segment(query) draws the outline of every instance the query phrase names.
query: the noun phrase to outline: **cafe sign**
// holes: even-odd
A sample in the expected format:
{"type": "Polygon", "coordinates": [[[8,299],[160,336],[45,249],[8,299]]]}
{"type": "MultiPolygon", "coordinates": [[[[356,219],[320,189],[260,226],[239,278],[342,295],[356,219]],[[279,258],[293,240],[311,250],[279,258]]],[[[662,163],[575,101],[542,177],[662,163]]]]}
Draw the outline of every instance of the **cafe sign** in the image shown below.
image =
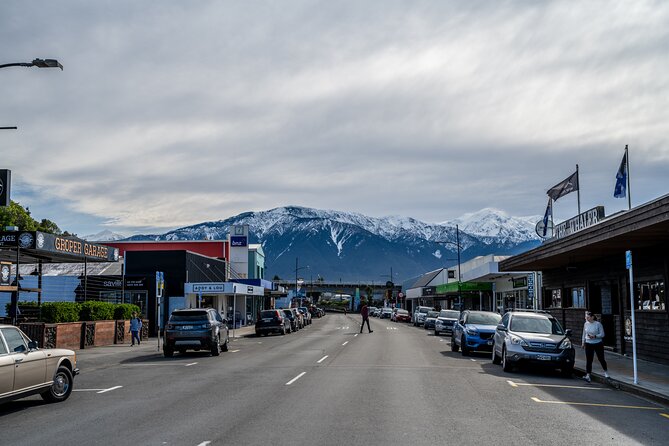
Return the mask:
{"type": "Polygon", "coordinates": [[[603,220],[605,216],[604,207],[602,206],[598,206],[580,214],[555,226],[554,237],[556,239],[564,238],[586,228],[593,226],[603,220]]]}

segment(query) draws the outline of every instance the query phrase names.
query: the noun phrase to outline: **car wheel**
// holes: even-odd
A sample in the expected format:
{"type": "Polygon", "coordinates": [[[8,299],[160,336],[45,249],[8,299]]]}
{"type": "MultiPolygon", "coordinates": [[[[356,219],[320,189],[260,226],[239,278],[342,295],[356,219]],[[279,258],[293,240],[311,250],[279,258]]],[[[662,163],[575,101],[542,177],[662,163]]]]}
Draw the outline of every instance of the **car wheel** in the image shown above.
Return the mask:
{"type": "Polygon", "coordinates": [[[439,336],[439,332],[435,330],[434,332],[434,336],[439,336]]]}
{"type": "Polygon", "coordinates": [[[451,351],[454,352],[458,352],[459,350],[458,344],[457,346],[454,336],[453,338],[452,336],[451,341],[451,351]]]}
{"type": "Polygon", "coordinates": [[[495,350],[495,346],[493,344],[492,357],[492,363],[496,365],[499,365],[501,362],[501,358],[497,355],[495,350]]]}
{"type": "Polygon", "coordinates": [[[187,350],[185,349],[180,349],[178,350],[180,354],[185,354],[187,350]]]}
{"type": "Polygon", "coordinates": [[[166,346],[163,350],[164,354],[164,357],[169,357],[167,358],[173,357],[174,354],[174,350],[170,348],[166,348],[166,346]]]}
{"type": "Polygon", "coordinates": [[[72,392],[73,382],[73,378],[69,369],[65,367],[59,367],[54,377],[53,383],[46,392],[41,393],[41,397],[46,401],[53,403],[54,402],[60,402],[66,400],[72,392]]]}
{"type": "Polygon", "coordinates": [[[462,356],[468,356],[470,352],[471,351],[467,348],[466,341],[466,340],[464,336],[462,336],[461,339],[461,352],[462,356]]]}
{"type": "Polygon", "coordinates": [[[225,342],[222,346],[221,349],[223,352],[227,352],[229,349],[229,338],[227,338],[225,342]]]}
{"type": "Polygon", "coordinates": [[[220,354],[220,348],[219,341],[219,337],[217,336],[213,341],[211,345],[210,351],[212,356],[219,356],[220,354]]]}
{"type": "Polygon", "coordinates": [[[566,378],[571,378],[573,373],[573,364],[571,365],[566,365],[561,368],[561,375],[566,378]]]}
{"type": "Polygon", "coordinates": [[[504,372],[510,372],[514,369],[513,368],[507,358],[507,353],[505,348],[503,348],[502,353],[502,367],[504,372]]]}
{"type": "Polygon", "coordinates": [[[286,335],[286,328],[287,327],[283,326],[281,332],[279,333],[283,336],[286,335]]]}

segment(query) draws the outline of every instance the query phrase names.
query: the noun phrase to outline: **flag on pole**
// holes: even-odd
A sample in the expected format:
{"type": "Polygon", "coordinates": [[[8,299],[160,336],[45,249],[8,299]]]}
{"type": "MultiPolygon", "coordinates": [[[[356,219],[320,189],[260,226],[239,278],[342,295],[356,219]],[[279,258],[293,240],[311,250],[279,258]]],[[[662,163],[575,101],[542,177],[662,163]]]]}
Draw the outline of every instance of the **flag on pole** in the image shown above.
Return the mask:
{"type": "Polygon", "coordinates": [[[616,182],[614,192],[614,198],[625,198],[627,195],[627,178],[628,174],[627,163],[627,152],[625,152],[621,162],[620,166],[616,175],[616,182]]]}
{"type": "Polygon", "coordinates": [[[554,201],[563,196],[575,191],[579,191],[578,176],[578,170],[570,176],[547,191],[548,196],[554,201]]]}
{"type": "Polygon", "coordinates": [[[548,224],[549,220],[549,216],[552,216],[552,200],[553,199],[549,198],[547,206],[544,217],[543,218],[543,237],[546,237],[547,233],[548,224]]]}

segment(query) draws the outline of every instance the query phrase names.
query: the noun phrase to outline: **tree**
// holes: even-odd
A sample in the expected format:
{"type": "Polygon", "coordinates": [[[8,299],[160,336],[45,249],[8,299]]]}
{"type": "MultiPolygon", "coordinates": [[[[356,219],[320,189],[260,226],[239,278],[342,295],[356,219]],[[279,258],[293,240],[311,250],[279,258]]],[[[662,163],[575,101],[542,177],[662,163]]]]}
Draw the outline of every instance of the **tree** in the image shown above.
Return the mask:
{"type": "Polygon", "coordinates": [[[48,219],[42,219],[40,223],[38,225],[37,230],[40,231],[50,233],[57,235],[61,235],[63,233],[62,232],[56,223],[48,219]]]}
{"type": "Polygon", "coordinates": [[[4,229],[7,226],[17,226],[20,231],[39,231],[61,235],[62,232],[56,223],[48,219],[42,219],[39,223],[31,217],[29,208],[23,208],[18,202],[12,201],[8,207],[0,207],[0,227],[4,229]]]}

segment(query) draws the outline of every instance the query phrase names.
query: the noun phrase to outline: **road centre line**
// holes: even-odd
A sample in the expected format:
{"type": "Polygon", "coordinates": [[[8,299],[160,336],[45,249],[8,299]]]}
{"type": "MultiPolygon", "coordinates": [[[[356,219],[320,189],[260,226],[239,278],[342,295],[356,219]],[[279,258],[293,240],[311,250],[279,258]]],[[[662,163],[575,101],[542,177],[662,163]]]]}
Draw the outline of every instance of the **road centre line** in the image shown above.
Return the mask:
{"type": "Polygon", "coordinates": [[[344,345],[348,344],[349,341],[347,341],[343,343],[342,346],[346,346],[344,345]]]}
{"type": "Polygon", "coordinates": [[[619,405],[614,404],[592,403],[573,402],[557,401],[549,401],[541,400],[535,397],[531,397],[532,400],[539,403],[558,404],[581,406],[605,407],[618,408],[628,409],[649,410],[665,410],[661,407],[641,406],[619,405]]]}
{"type": "Polygon", "coordinates": [[[292,384],[304,375],[306,374],[306,372],[302,372],[294,378],[285,384],[287,385],[287,386],[292,384]]]}
{"type": "Polygon", "coordinates": [[[544,384],[522,383],[517,383],[507,379],[507,382],[510,386],[515,387],[523,386],[538,387],[564,388],[573,389],[601,390],[612,390],[610,389],[601,387],[583,386],[560,385],[552,384],[544,384]]]}
{"type": "Polygon", "coordinates": [[[325,355],[325,356],[321,358],[321,359],[316,362],[319,363],[320,363],[325,360],[328,356],[329,355],[325,355]]]}

